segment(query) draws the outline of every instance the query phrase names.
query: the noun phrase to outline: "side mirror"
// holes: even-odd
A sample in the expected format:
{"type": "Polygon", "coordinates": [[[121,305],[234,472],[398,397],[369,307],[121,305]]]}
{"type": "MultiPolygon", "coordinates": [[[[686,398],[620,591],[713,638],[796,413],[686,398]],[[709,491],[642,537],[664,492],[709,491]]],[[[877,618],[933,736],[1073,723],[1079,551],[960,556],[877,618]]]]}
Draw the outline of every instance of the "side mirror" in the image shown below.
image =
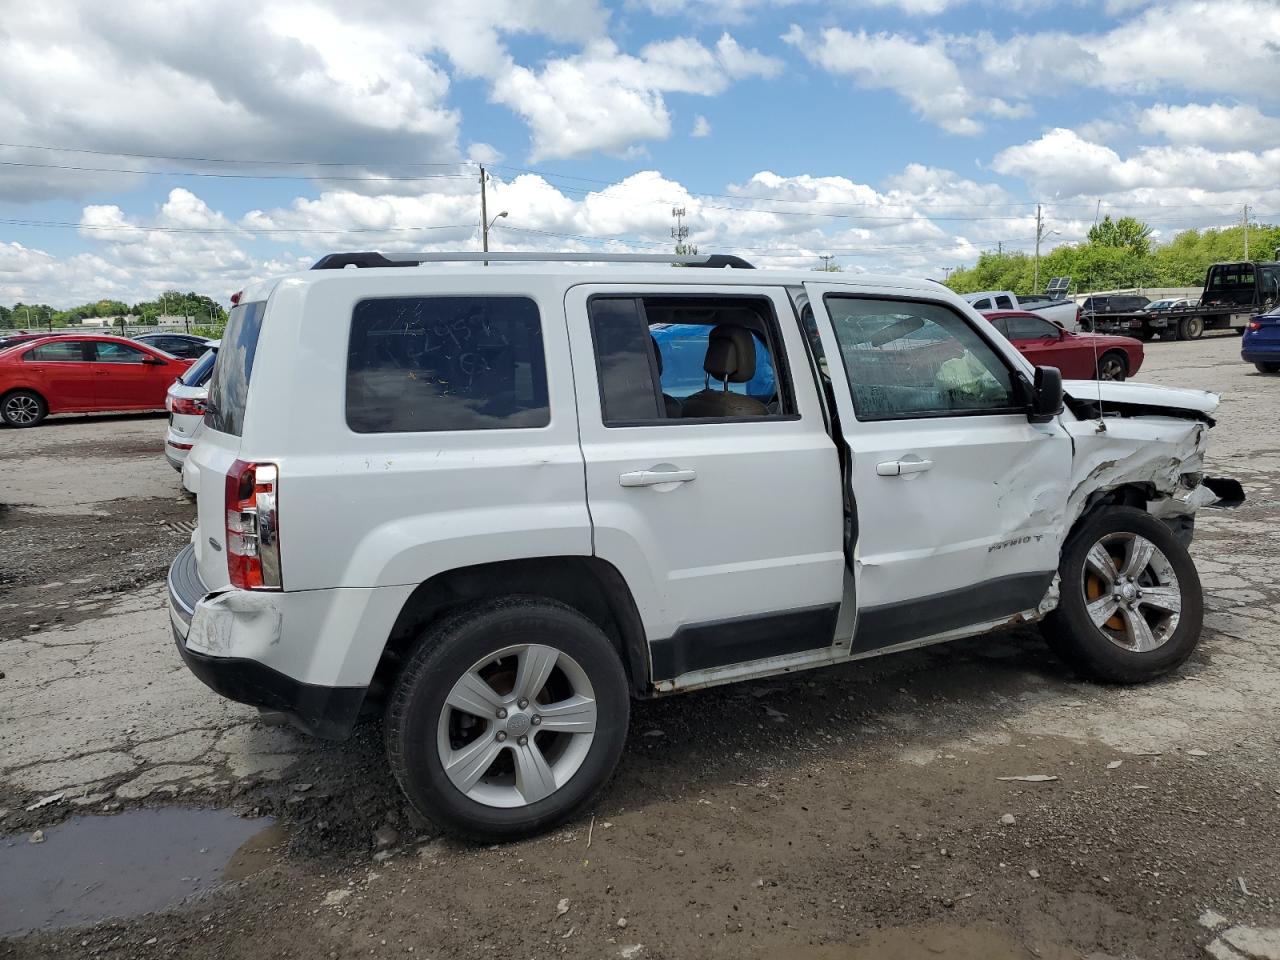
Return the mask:
{"type": "Polygon", "coordinates": [[[167,361],[152,355],[145,355],[143,358],[142,363],[148,365],[167,365],[167,361]]]}
{"type": "Polygon", "coordinates": [[[1028,422],[1033,423],[1048,423],[1064,410],[1064,397],[1061,371],[1055,367],[1037,367],[1035,369],[1035,378],[1032,387],[1032,395],[1028,413],[1028,422]]]}

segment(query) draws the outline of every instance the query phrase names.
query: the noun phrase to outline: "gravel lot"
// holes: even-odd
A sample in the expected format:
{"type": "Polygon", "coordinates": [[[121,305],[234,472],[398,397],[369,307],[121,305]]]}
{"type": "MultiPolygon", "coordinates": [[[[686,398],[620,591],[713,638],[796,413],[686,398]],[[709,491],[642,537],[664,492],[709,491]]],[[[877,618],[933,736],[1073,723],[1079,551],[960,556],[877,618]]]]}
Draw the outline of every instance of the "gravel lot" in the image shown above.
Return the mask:
{"type": "Polygon", "coordinates": [[[162,576],[195,514],[162,454],[162,417],[58,418],[33,431],[0,430],[0,767],[0,938],[0,957],[436,957],[811,958],[1280,958],[1280,748],[1277,551],[1280,508],[1280,381],[1238,361],[1239,339],[1214,335],[1193,343],[1151,343],[1141,379],[1223,392],[1219,426],[1211,433],[1210,471],[1242,480],[1251,500],[1240,510],[1201,512],[1194,551],[1207,594],[1206,638],[1182,673],[1142,689],[1080,683],[1050,655],[1033,630],[1005,632],[889,658],[635,705],[629,749],[592,815],[553,835],[497,848],[472,847],[442,839],[402,803],[384,763],[376,721],[343,744],[316,743],[259,722],[255,711],[222,701],[187,674],[171,645],[162,576]],[[44,921],[39,902],[69,903],[53,922],[120,914],[91,926],[23,930],[44,921]],[[92,878],[86,862],[100,845],[142,859],[92,878]],[[227,834],[226,811],[274,818],[274,827],[227,834]],[[119,884],[128,890],[101,910],[94,900],[119,884]],[[1045,783],[998,779],[1047,774],[1045,783]]]}

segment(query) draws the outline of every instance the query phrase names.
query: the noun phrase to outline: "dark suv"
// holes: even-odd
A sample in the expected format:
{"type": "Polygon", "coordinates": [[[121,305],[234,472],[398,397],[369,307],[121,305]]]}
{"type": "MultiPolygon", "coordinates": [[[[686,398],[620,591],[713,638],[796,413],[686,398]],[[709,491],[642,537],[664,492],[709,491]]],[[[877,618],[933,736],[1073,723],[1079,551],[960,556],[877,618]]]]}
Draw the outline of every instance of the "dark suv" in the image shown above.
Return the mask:
{"type": "Polygon", "coordinates": [[[1082,326],[1091,332],[1094,328],[1093,316],[1101,314],[1109,314],[1137,312],[1151,302],[1148,297],[1137,295],[1103,295],[1089,297],[1081,304],[1082,316],[1082,326]]]}

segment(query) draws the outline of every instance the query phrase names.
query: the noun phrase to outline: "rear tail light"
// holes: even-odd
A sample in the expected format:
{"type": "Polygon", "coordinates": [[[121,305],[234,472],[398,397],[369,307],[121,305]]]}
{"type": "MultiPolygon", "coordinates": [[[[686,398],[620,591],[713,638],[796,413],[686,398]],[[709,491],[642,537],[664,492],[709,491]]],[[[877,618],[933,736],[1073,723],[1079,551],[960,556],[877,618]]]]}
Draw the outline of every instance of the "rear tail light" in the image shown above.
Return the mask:
{"type": "Polygon", "coordinates": [[[1255,331],[1261,329],[1262,323],[1258,320],[1251,320],[1247,325],[1248,329],[1255,331]]]}
{"type": "Polygon", "coordinates": [[[176,397],[169,394],[166,398],[166,408],[170,413],[182,415],[204,416],[206,400],[198,398],[176,397]]]}
{"type": "Polygon", "coordinates": [[[226,544],[229,578],[232,585],[241,589],[278,590],[282,587],[278,535],[278,471],[276,465],[268,463],[250,463],[238,460],[230,466],[225,482],[226,544]]]}

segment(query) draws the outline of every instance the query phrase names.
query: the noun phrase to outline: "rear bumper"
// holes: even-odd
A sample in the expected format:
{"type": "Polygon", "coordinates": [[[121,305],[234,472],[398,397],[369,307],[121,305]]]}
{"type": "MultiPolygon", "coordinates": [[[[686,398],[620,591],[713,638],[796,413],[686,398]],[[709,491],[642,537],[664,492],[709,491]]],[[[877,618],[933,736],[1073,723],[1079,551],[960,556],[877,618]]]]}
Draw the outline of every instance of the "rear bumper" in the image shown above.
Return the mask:
{"type": "Polygon", "coordinates": [[[1273,343],[1252,343],[1244,345],[1241,352],[1242,361],[1251,362],[1280,362],[1280,341],[1273,343]]]}
{"type": "Polygon", "coordinates": [[[169,429],[166,433],[164,445],[164,454],[166,459],[175,470],[181,472],[187,457],[193,444],[189,439],[185,438],[169,429]]]}
{"type": "MultiPolygon", "coordinates": [[[[350,734],[366,697],[367,687],[332,687],[302,682],[252,658],[232,655],[221,656],[204,649],[192,649],[193,633],[204,640],[204,646],[235,651],[239,634],[245,634],[251,644],[261,632],[265,605],[247,602],[241,610],[224,603],[211,610],[209,602],[248,591],[229,591],[210,598],[199,576],[193,546],[187,545],[174,560],[167,577],[172,632],[180,655],[189,670],[213,691],[229,699],[285,715],[294,726],[315,737],[340,740],[350,734]]],[[[277,611],[273,624],[278,643],[282,619],[277,611]]]]}

